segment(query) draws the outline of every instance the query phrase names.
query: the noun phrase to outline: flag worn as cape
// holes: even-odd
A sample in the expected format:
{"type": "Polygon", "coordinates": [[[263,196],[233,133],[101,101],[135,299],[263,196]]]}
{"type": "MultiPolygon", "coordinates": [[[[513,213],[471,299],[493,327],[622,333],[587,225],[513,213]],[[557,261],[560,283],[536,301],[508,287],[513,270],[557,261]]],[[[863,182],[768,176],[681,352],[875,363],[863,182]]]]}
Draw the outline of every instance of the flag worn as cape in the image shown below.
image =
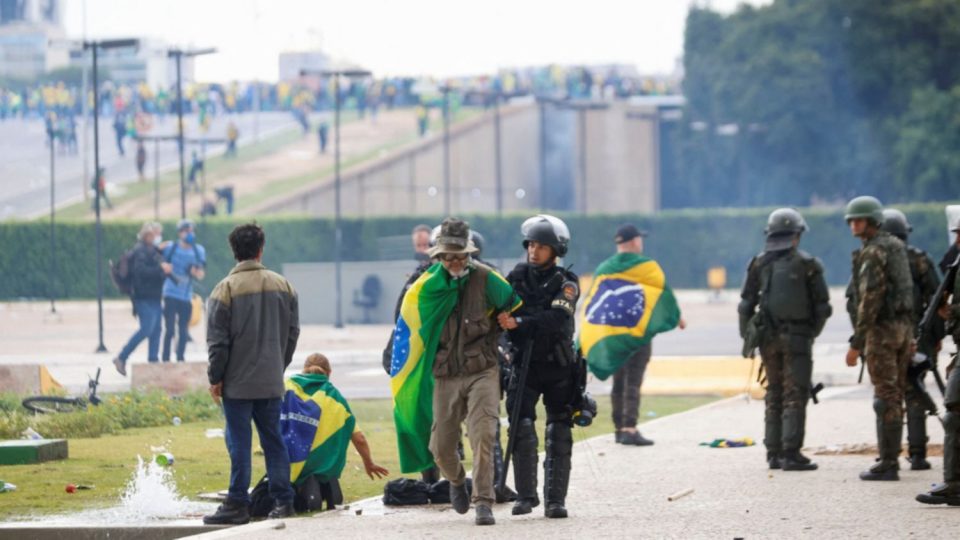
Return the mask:
{"type": "Polygon", "coordinates": [[[290,457],[291,481],[295,483],[301,482],[311,475],[317,475],[319,481],[324,482],[339,478],[345,465],[347,449],[356,426],[356,421],[346,400],[324,374],[296,374],[285,381],[285,391],[281,412],[281,431],[290,457]]]}
{"type": "Polygon", "coordinates": [[[672,290],[666,283],[663,271],[657,262],[642,255],[630,253],[619,253],[603,262],[596,270],[591,288],[585,299],[580,330],[579,342],[591,372],[601,380],[605,380],[619,368],[637,349],[646,344],[658,333],[676,328],[680,318],[680,311],[672,290]]]}
{"type": "MultiPolygon", "coordinates": [[[[416,473],[435,466],[433,457],[428,448],[433,419],[432,408],[434,382],[432,368],[442,330],[457,302],[459,290],[467,281],[451,279],[440,263],[435,263],[414,282],[404,295],[400,315],[396,325],[390,374],[401,471],[405,473],[416,473]]],[[[491,269],[485,283],[485,293],[488,306],[501,306],[497,309],[513,312],[522,302],[504,278],[491,269]]]]}

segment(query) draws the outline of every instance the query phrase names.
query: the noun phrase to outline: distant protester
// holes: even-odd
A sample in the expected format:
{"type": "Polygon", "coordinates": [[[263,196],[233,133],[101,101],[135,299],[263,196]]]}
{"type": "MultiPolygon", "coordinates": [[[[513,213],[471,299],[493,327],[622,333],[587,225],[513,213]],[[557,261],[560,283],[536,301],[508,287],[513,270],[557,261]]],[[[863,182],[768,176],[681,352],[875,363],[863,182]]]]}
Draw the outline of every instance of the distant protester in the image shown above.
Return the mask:
{"type": "Polygon", "coordinates": [[[144,339],[148,339],[148,362],[158,362],[158,357],[161,326],[161,298],[165,277],[172,272],[172,265],[164,261],[157,247],[161,239],[161,224],[148,222],[143,224],[138,235],[138,241],[127,262],[130,274],[130,293],[133,303],[134,315],[138,318],[140,326],[113,361],[114,366],[120,374],[126,376],[126,363],[131,354],[144,339]]]}

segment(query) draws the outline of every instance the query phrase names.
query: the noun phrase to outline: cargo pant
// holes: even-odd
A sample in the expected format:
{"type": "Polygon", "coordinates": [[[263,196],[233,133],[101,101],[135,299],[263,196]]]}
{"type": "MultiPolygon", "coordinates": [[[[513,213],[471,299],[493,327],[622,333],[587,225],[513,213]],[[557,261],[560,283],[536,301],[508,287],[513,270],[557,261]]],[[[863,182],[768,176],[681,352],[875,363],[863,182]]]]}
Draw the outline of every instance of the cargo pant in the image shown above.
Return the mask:
{"type": "Polygon", "coordinates": [[[907,382],[907,371],[911,358],[910,352],[912,336],[912,329],[907,321],[886,321],[877,324],[867,332],[864,353],[870,378],[874,388],[875,409],[880,420],[886,424],[903,423],[905,393],[907,382]]]}
{"type": "Polygon", "coordinates": [[[764,443],[767,450],[774,453],[798,450],[802,448],[805,432],[805,420],[806,408],[809,397],[812,372],[812,338],[805,335],[785,333],[776,334],[765,341],[759,348],[767,382],[765,398],[765,436],[764,443]]]}
{"type": "Polygon", "coordinates": [[[461,426],[465,420],[473,455],[473,486],[472,503],[491,506],[495,503],[494,482],[494,447],[497,425],[499,421],[499,406],[500,390],[499,367],[495,365],[476,374],[450,377],[439,377],[435,379],[433,402],[433,424],[429,447],[442,474],[455,486],[461,486],[466,480],[465,471],[459,457],[457,449],[461,436],[461,426]]]}
{"type": "Polygon", "coordinates": [[[613,386],[611,394],[613,423],[616,429],[634,428],[637,424],[641,398],[640,392],[646,368],[651,356],[651,344],[646,344],[631,355],[627,360],[613,375],[613,386]]]}

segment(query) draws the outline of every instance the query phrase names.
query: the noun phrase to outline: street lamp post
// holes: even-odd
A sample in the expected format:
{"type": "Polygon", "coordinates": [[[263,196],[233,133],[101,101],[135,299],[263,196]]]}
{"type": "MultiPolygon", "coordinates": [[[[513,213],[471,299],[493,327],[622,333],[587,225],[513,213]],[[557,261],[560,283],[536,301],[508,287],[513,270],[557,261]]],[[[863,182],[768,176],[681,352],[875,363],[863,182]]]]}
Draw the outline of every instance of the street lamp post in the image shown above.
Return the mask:
{"type": "Polygon", "coordinates": [[[443,95],[443,167],[444,189],[444,216],[451,216],[451,189],[450,166],[450,112],[449,95],[453,88],[447,84],[439,88],[443,95]]]}
{"type": "MultiPolygon", "coordinates": [[[[546,98],[539,99],[541,115],[541,187],[545,189],[545,164],[544,155],[546,151],[545,128],[545,105],[549,103],[560,109],[570,110],[577,112],[578,134],[578,156],[580,191],[581,193],[579,203],[581,214],[588,214],[588,209],[587,140],[587,112],[591,110],[603,110],[608,108],[608,104],[602,102],[561,100],[546,98]]],[[[541,201],[545,200],[541,196],[541,201]]]]}
{"type": "Polygon", "coordinates": [[[50,260],[49,293],[51,314],[56,314],[55,298],[56,290],[56,261],[55,238],[55,172],[54,133],[51,128],[49,135],[50,147],[50,260]]]}
{"type": "Polygon", "coordinates": [[[341,102],[339,77],[357,78],[370,76],[371,72],[366,70],[352,69],[350,70],[300,70],[300,76],[317,75],[324,77],[333,77],[334,85],[334,187],[335,194],[334,209],[334,230],[335,294],[335,328],[344,328],[342,314],[342,277],[341,273],[342,259],[341,189],[340,125],[340,116],[341,102]]]}
{"type": "Polygon", "coordinates": [[[181,219],[186,219],[186,198],[184,148],[183,106],[182,85],[182,75],[181,66],[183,57],[193,57],[215,53],[216,48],[210,48],[206,49],[192,50],[174,49],[168,50],[167,54],[168,58],[175,58],[176,76],[177,112],[178,123],[177,128],[180,180],[181,219]]]}
{"type": "Polygon", "coordinates": [[[103,232],[101,217],[101,201],[102,191],[100,185],[99,138],[99,104],[98,61],[98,50],[103,49],[137,47],[139,40],[135,39],[117,39],[117,40],[83,41],[83,48],[91,50],[92,62],[92,84],[94,91],[94,171],[95,177],[94,186],[95,196],[94,202],[95,216],[97,276],[98,328],[99,341],[96,353],[107,353],[104,343],[103,312],[103,261],[102,254],[103,232]]]}

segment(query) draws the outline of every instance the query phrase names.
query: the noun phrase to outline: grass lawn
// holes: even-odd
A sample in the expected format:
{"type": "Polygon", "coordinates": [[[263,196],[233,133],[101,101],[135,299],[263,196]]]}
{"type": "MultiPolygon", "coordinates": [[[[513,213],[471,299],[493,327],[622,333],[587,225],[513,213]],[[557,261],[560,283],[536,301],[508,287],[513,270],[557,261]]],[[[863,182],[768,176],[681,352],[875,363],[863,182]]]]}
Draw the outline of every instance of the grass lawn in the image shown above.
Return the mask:
{"type": "MultiPolygon", "coordinates": [[[[174,474],[179,493],[194,500],[198,494],[226,489],[229,482],[229,461],[222,438],[206,439],[205,430],[222,426],[222,422],[211,421],[152,428],[129,429],[117,435],[93,439],[70,439],[69,460],[34,465],[0,466],[0,480],[18,485],[15,492],[0,493],[0,520],[16,519],[24,515],[61,513],[116,504],[137,463],[137,454],[149,459],[152,455],[151,447],[165,446],[175,457],[174,474]],[[68,494],[64,490],[67,483],[94,485],[95,489],[68,494]]],[[[351,406],[372,448],[374,460],[391,471],[391,479],[400,476],[390,400],[355,400],[351,406]]],[[[340,482],[347,502],[381,494],[384,480],[371,481],[365,474],[358,455],[352,449],[340,482]]],[[[644,397],[640,421],[652,419],[648,412],[655,412],[658,417],[686,410],[716,400],[714,396],[664,397],[644,397]]],[[[613,432],[606,396],[600,396],[600,416],[590,428],[575,430],[575,441],[613,432]]],[[[254,455],[252,476],[255,483],[264,473],[263,458],[254,455]]],[[[537,429],[542,432],[544,415],[541,407],[537,429]]]]}

